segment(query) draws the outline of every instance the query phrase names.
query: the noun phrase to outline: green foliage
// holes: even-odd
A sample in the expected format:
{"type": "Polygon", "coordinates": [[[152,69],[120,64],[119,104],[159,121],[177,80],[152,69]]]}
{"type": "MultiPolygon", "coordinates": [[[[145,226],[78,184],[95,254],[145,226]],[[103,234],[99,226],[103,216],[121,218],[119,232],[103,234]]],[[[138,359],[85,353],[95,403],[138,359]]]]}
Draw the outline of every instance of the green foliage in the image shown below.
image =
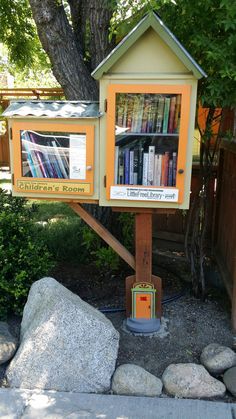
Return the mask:
{"type": "Polygon", "coordinates": [[[119,222],[121,226],[121,230],[122,242],[125,247],[131,251],[135,250],[134,249],[134,214],[130,213],[120,213],[119,218],[119,222]]]}
{"type": "Polygon", "coordinates": [[[16,198],[6,194],[3,190],[0,190],[0,317],[5,317],[9,312],[19,313],[22,311],[30,286],[34,281],[47,274],[53,265],[48,251],[40,236],[35,234],[32,222],[30,219],[31,213],[24,199],[20,198],[16,198]]]}
{"type": "Polygon", "coordinates": [[[40,233],[50,252],[53,256],[54,260],[59,263],[65,261],[75,263],[85,263],[88,258],[88,253],[83,243],[83,224],[79,218],[74,218],[69,218],[59,219],[54,221],[50,221],[44,225],[38,224],[36,227],[40,233]]]}
{"type": "Polygon", "coordinates": [[[42,62],[45,66],[47,62],[46,54],[44,53],[38,38],[36,29],[29,5],[28,0],[1,0],[0,5],[0,40],[8,49],[10,62],[17,66],[19,69],[23,70],[25,66],[28,67],[37,65],[42,62]]]}
{"type": "Polygon", "coordinates": [[[115,33],[118,40],[122,39],[138,22],[142,16],[150,10],[154,10],[160,14],[161,18],[209,76],[205,79],[200,80],[199,85],[198,96],[203,105],[210,107],[229,107],[236,106],[236,2],[229,0],[162,0],[158,1],[154,0],[138,0],[134,1],[126,0],[120,0],[116,5],[111,23],[111,34],[115,33]]]}

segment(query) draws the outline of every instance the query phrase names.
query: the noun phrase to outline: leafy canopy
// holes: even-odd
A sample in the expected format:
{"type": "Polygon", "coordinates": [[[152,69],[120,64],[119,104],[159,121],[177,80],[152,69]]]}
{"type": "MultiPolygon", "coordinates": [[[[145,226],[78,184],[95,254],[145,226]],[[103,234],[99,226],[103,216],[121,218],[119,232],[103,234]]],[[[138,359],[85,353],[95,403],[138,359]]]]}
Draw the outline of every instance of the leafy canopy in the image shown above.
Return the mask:
{"type": "MultiPolygon", "coordinates": [[[[110,34],[116,34],[117,42],[133,27],[148,10],[154,10],[158,12],[163,20],[208,75],[207,79],[201,80],[199,84],[199,96],[205,106],[236,106],[236,2],[231,0],[118,0],[120,1],[110,0],[114,11],[111,23],[110,34]]],[[[0,0],[0,41],[8,47],[10,61],[14,66],[22,71],[23,68],[41,68],[49,63],[38,39],[36,29],[27,0],[0,0]]],[[[69,14],[69,1],[64,0],[61,4],[69,14]]]]}

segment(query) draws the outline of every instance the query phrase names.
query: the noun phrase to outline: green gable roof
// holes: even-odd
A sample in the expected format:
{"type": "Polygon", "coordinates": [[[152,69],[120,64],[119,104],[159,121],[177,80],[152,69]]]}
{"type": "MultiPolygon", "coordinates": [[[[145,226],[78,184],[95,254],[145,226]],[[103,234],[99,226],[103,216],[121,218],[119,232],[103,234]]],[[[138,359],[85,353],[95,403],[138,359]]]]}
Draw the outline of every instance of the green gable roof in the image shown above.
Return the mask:
{"type": "Polygon", "coordinates": [[[92,73],[92,76],[97,80],[101,78],[103,74],[108,72],[110,69],[122,56],[149,28],[152,28],[169,47],[186,67],[197,79],[208,76],[202,69],[195,61],[187,51],[167,27],[156,13],[152,12],[144,16],[144,17],[123,39],[111,52],[97,67],[92,73]]]}

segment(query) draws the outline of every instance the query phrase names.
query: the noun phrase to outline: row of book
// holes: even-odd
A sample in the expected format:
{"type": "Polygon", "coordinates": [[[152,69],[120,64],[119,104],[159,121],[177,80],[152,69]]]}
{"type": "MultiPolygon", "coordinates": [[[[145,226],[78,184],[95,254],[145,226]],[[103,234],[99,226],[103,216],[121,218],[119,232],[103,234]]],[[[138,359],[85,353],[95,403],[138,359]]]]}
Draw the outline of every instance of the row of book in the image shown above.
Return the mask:
{"type": "Polygon", "coordinates": [[[163,153],[157,153],[155,146],[151,145],[145,150],[141,147],[136,147],[132,148],[115,146],[115,184],[134,185],[141,185],[146,186],[150,185],[155,186],[176,186],[177,153],[176,151],[172,152],[166,151],[163,153]]]}
{"type": "Polygon", "coordinates": [[[173,134],[179,132],[181,104],[181,95],[140,94],[117,94],[116,115],[116,121],[117,133],[122,132],[151,133],[173,134]]]}
{"type": "Polygon", "coordinates": [[[65,147],[62,147],[58,140],[55,136],[44,136],[32,131],[22,131],[21,134],[22,151],[23,155],[23,161],[26,165],[23,164],[23,175],[36,178],[59,178],[64,179],[69,178],[69,149],[65,147]]]}

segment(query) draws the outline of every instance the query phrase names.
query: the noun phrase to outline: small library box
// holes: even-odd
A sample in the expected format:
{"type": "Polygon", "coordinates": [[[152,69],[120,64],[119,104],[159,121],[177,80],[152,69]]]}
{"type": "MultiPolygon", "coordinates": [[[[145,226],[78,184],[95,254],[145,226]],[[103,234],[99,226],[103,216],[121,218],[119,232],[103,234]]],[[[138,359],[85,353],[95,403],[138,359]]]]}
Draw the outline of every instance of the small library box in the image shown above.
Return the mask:
{"type": "Polygon", "coordinates": [[[100,167],[100,205],[116,207],[180,208],[185,210],[189,205],[191,173],[197,86],[198,79],[206,75],[180,43],[154,12],[145,16],[139,23],[92,73],[93,77],[100,82],[100,107],[104,114],[100,127],[100,137],[107,140],[102,143],[100,167]]]}
{"type": "Polygon", "coordinates": [[[4,113],[9,122],[10,149],[13,194],[30,198],[43,198],[72,200],[84,202],[98,200],[99,194],[99,121],[100,116],[98,103],[91,102],[45,101],[19,101],[11,103],[4,113]]]}

